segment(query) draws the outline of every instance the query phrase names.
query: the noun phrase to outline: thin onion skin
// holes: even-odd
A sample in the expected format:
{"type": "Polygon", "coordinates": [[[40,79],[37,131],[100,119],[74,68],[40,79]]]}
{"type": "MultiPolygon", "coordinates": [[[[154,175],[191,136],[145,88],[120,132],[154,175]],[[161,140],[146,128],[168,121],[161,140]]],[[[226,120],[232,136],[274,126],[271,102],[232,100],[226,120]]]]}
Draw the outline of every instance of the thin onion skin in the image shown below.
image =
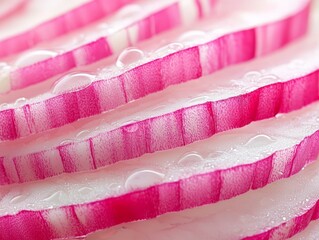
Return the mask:
{"type": "MultiPolygon", "coordinates": [[[[252,122],[273,117],[278,113],[287,113],[307,105],[319,99],[318,87],[319,83],[318,70],[305,76],[285,82],[279,82],[264,86],[246,94],[236,96],[223,100],[201,104],[181,109],[174,112],[126,125],[111,131],[103,132],[96,136],[80,141],[56,146],[50,149],[24,155],[12,157],[0,156],[0,185],[26,182],[45,178],[60,174],[64,172],[69,173],[94,169],[120,161],[138,157],[146,153],[176,148],[200,140],[208,138],[217,133],[244,126],[252,122]],[[59,164],[63,168],[56,168],[59,164]]],[[[69,100],[70,107],[73,101],[69,100]]]]}
{"type": "MultiPolygon", "coordinates": [[[[52,77],[65,72],[75,67],[86,65],[96,62],[113,54],[108,37],[101,37],[93,41],[79,47],[65,52],[54,57],[34,64],[26,67],[16,69],[10,73],[11,85],[11,89],[14,90],[20,89],[46,80],[52,77]]],[[[181,25],[182,21],[181,12],[179,6],[180,2],[175,2],[158,11],[151,14],[133,23],[124,30],[129,33],[129,29],[136,25],[137,31],[138,29],[137,38],[138,42],[152,37],[153,36],[181,25]]],[[[201,5],[199,0],[194,0],[198,8],[197,20],[203,17],[203,16],[200,10],[203,6],[201,5]]],[[[210,1],[210,8],[214,7],[214,1],[210,1]]],[[[127,48],[128,47],[134,44],[129,42],[127,48]]]]}
{"type": "Polygon", "coordinates": [[[105,16],[109,15],[125,5],[134,1],[135,0],[120,0],[114,1],[96,0],[92,0],[88,2],[61,15],[40,24],[29,30],[5,39],[0,40],[1,49],[0,47],[0,58],[6,57],[20,52],[28,49],[43,41],[50,40],[77,29],[89,24],[105,16]]]}
{"type": "MultiPolygon", "coordinates": [[[[74,92],[65,93],[36,103],[28,104],[22,107],[4,110],[0,111],[0,141],[13,140],[51,129],[57,128],[76,121],[80,119],[99,114],[103,112],[111,110],[130,101],[141,98],[151,93],[160,91],[171,85],[177,84],[204,76],[226,67],[230,65],[250,60],[261,54],[269,53],[304,35],[307,31],[309,12],[309,4],[304,9],[289,18],[273,23],[259,27],[230,34],[208,43],[187,49],[178,52],[156,60],[135,68],[117,77],[110,79],[94,82],[87,88],[74,92]],[[266,38],[268,31],[273,33],[275,28],[278,33],[275,39],[273,38],[268,42],[264,41],[260,53],[256,53],[255,50],[258,43],[256,37],[257,32],[260,39],[266,38]],[[200,53],[206,56],[205,63],[201,65],[200,53]],[[170,67],[174,62],[174,70],[170,67]],[[221,58],[222,54],[226,57],[221,58]]],[[[102,45],[94,48],[100,54],[102,53],[101,49],[108,51],[103,44],[101,39],[91,44],[102,45]]],[[[43,71],[34,70],[39,73],[44,72],[47,67],[43,67],[43,71]]],[[[57,63],[52,66],[59,66],[57,63]]],[[[51,67],[52,63],[48,63],[51,67]]]]}
{"type": "MultiPolygon", "coordinates": [[[[304,138],[300,143],[289,148],[275,152],[267,158],[248,164],[198,175],[172,182],[156,185],[148,188],[127,193],[127,194],[94,202],[37,211],[22,211],[17,214],[0,217],[0,230],[2,239],[21,239],[22,234],[27,239],[38,239],[59,238],[84,235],[97,230],[113,226],[121,223],[143,219],[150,219],[167,212],[179,211],[185,209],[225,200],[246,192],[250,189],[257,189],[277,180],[288,177],[298,172],[309,163],[317,159],[319,148],[319,130],[304,138]],[[283,172],[273,169],[274,163],[281,161],[283,172]]],[[[301,216],[292,221],[296,223],[302,222],[302,225],[292,225],[295,227],[290,231],[293,235],[308,224],[310,220],[318,217],[318,208],[315,212],[310,211],[306,217],[301,216]]],[[[249,239],[267,239],[277,231],[284,228],[284,224],[274,229],[249,239]]]]}

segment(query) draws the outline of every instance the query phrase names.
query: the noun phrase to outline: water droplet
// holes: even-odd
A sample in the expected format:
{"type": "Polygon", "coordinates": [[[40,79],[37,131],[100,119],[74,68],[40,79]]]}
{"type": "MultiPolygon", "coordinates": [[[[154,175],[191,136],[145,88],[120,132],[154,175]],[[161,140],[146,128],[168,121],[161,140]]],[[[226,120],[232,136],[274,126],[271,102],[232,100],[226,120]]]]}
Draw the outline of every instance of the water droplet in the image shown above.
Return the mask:
{"type": "Polygon", "coordinates": [[[112,25],[111,25],[107,23],[101,23],[103,24],[99,24],[97,27],[97,30],[100,31],[106,32],[107,33],[111,33],[113,29],[112,25]]]}
{"type": "Polygon", "coordinates": [[[54,84],[52,92],[54,94],[62,94],[68,92],[72,92],[87,88],[89,86],[90,86],[94,79],[94,75],[89,74],[85,73],[74,73],[63,77],[54,84]]]}
{"type": "Polygon", "coordinates": [[[122,20],[124,18],[128,18],[133,16],[140,15],[143,10],[141,6],[137,4],[129,4],[122,8],[117,12],[116,17],[122,20]]]}
{"type": "Polygon", "coordinates": [[[41,61],[47,59],[54,57],[58,54],[57,53],[52,51],[46,50],[36,50],[27,53],[23,55],[16,61],[15,66],[19,67],[20,68],[28,66],[41,61]]]}
{"type": "Polygon", "coordinates": [[[26,205],[27,209],[32,209],[36,206],[35,205],[34,203],[30,203],[26,205]]]}
{"type": "Polygon", "coordinates": [[[285,217],[282,218],[284,222],[285,221],[288,219],[285,217]]]}
{"type": "Polygon", "coordinates": [[[195,152],[192,152],[188,153],[182,156],[180,160],[178,161],[178,165],[188,166],[189,165],[195,165],[199,163],[201,163],[203,162],[203,158],[202,157],[199,153],[195,152]]]}
{"type": "Polygon", "coordinates": [[[118,184],[120,183],[111,183],[108,187],[111,191],[111,192],[115,194],[119,194],[122,187],[122,186],[118,184]]]}
{"type": "Polygon", "coordinates": [[[123,126],[124,131],[125,131],[129,133],[133,133],[137,131],[139,127],[139,124],[134,122],[132,123],[128,123],[124,125],[126,126],[123,126]]]}
{"type": "Polygon", "coordinates": [[[198,104],[208,102],[210,98],[207,96],[198,96],[200,97],[193,98],[188,101],[189,104],[198,104]]]}
{"type": "Polygon", "coordinates": [[[213,169],[217,166],[212,162],[207,162],[203,165],[203,169],[213,169]]]}
{"type": "Polygon", "coordinates": [[[185,46],[181,43],[171,43],[167,45],[163,47],[162,47],[155,51],[155,53],[162,55],[160,56],[168,55],[168,54],[182,50],[184,47],[185,46]]]}
{"type": "Polygon", "coordinates": [[[96,131],[84,130],[82,132],[81,130],[78,134],[77,132],[76,139],[84,140],[82,139],[88,139],[98,133],[96,131]]]}
{"type": "Polygon", "coordinates": [[[145,54],[142,50],[135,48],[131,47],[124,50],[119,56],[116,63],[116,66],[122,68],[126,66],[130,65],[139,61],[143,59],[145,55],[145,54]]]}
{"type": "Polygon", "coordinates": [[[62,141],[61,141],[59,145],[62,146],[67,145],[75,142],[73,141],[75,140],[70,139],[66,139],[62,141]]]}
{"type": "Polygon", "coordinates": [[[125,188],[129,190],[134,190],[148,187],[159,183],[163,181],[165,175],[159,172],[152,170],[141,170],[134,173],[128,177],[125,183],[125,188]]]}
{"type": "Polygon", "coordinates": [[[90,194],[93,190],[93,188],[89,187],[83,187],[81,188],[77,191],[81,194],[85,194],[84,195],[90,194]]]}
{"type": "Polygon", "coordinates": [[[194,31],[189,31],[181,35],[178,39],[179,41],[184,42],[202,42],[206,40],[207,40],[208,36],[205,32],[197,30],[192,30],[194,31]]]}
{"type": "Polygon", "coordinates": [[[267,145],[268,145],[274,142],[275,140],[269,136],[264,134],[260,134],[260,135],[255,136],[250,139],[245,145],[245,146],[252,147],[261,147],[267,145]]]}
{"type": "Polygon", "coordinates": [[[10,200],[11,205],[12,204],[15,204],[21,202],[26,199],[27,196],[25,195],[18,195],[14,197],[10,200]]]}
{"type": "Polygon", "coordinates": [[[65,200],[66,194],[62,191],[58,191],[48,196],[47,198],[43,199],[43,201],[50,202],[54,202],[54,203],[62,201],[64,198],[65,200]]]}
{"type": "Polygon", "coordinates": [[[251,71],[247,73],[246,73],[244,77],[244,79],[251,81],[254,81],[252,82],[259,80],[262,75],[259,71],[251,71]]]}
{"type": "Polygon", "coordinates": [[[279,113],[274,116],[277,118],[279,118],[285,114],[279,113]]]}
{"type": "Polygon", "coordinates": [[[0,103],[0,110],[7,109],[9,106],[10,105],[6,103],[2,103],[1,105],[0,103]]]}
{"type": "Polygon", "coordinates": [[[20,98],[16,100],[14,104],[16,108],[17,107],[21,107],[25,105],[26,105],[27,101],[27,99],[25,98],[20,98]]]}

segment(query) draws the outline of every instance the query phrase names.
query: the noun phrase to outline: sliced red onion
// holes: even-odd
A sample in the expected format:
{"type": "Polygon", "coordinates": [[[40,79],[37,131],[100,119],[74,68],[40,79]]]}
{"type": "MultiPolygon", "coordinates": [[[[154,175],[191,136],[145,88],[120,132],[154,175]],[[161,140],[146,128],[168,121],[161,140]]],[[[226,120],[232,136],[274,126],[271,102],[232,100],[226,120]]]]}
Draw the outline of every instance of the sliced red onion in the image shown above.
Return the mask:
{"type": "MultiPolygon", "coordinates": [[[[17,239],[23,232],[25,239],[31,239],[35,236],[39,239],[55,238],[81,235],[121,223],[142,219],[148,219],[167,212],[176,211],[228,199],[252,189],[257,189],[279,179],[288,177],[302,170],[304,166],[318,157],[319,145],[319,102],[303,109],[275,118],[255,123],[240,129],[229,131],[204,141],[195,143],[182,148],[160,152],[129,161],[124,161],[96,171],[68,174],[35,182],[0,187],[0,201],[2,208],[0,212],[0,228],[3,237],[9,236],[13,239],[17,239]]],[[[312,175],[308,171],[305,175],[309,184],[296,185],[293,179],[288,181],[290,188],[281,188],[280,194],[283,206],[293,208],[288,204],[299,203],[292,201],[288,202],[284,196],[291,197],[282,192],[288,189],[295,188],[297,192],[301,193],[298,185],[315,192],[316,195],[299,195],[304,199],[308,198],[316,201],[319,197],[318,192],[317,181],[311,182],[312,175]]],[[[247,236],[258,234],[265,228],[254,228],[246,226],[247,236]]],[[[278,206],[270,204],[275,209],[289,220],[289,216],[278,206]]],[[[275,223],[267,223],[274,227],[287,220],[277,218],[275,223]]],[[[29,177],[33,174],[25,169],[22,177],[29,177]]],[[[221,215],[215,218],[221,220],[228,214],[224,211],[221,215]]],[[[276,198],[277,194],[268,192],[266,196],[276,198]]],[[[246,208],[236,204],[236,208],[239,212],[246,208]]],[[[228,234],[227,228],[216,228],[228,234]]],[[[255,224],[264,224],[264,221],[254,221],[255,224]]],[[[270,210],[264,205],[261,211],[270,210]]],[[[300,183],[300,177],[295,181],[300,183]]],[[[254,199],[259,198],[253,194],[254,199]]],[[[300,212],[295,209],[298,216],[300,212]]],[[[5,179],[6,175],[0,178],[5,179]]]]}
{"type": "Polygon", "coordinates": [[[319,239],[319,220],[315,220],[308,225],[305,230],[291,238],[290,240],[315,240],[319,239]]]}
{"type": "Polygon", "coordinates": [[[2,0],[0,4],[0,20],[3,21],[3,19],[7,18],[7,17],[11,16],[16,13],[20,10],[27,4],[28,0],[2,0]]]}
{"type": "MultiPolygon", "coordinates": [[[[209,137],[217,133],[246,125],[253,121],[273,117],[278,113],[286,113],[302,107],[318,99],[318,67],[319,61],[313,56],[317,56],[314,46],[317,42],[306,41],[275,55],[247,64],[247,68],[254,69],[259,66],[264,66],[268,62],[269,67],[262,70],[246,73],[246,66],[238,66],[226,71],[201,79],[201,85],[194,81],[179,85],[132,103],[128,104],[117,111],[98,115],[93,119],[85,119],[76,123],[55,129],[48,134],[33,135],[25,138],[10,142],[4,142],[0,144],[0,151],[2,155],[3,173],[9,177],[4,183],[21,182],[45,178],[65,172],[73,172],[94,169],[123,160],[141,156],[146,153],[176,148],[209,137]],[[245,75],[240,80],[231,80],[236,76],[245,75]],[[311,51],[305,51],[307,45],[311,51]],[[288,62],[292,58],[300,59],[288,62]]],[[[76,108],[70,98],[67,102],[70,108],[67,112],[71,117],[76,108]]],[[[43,120],[41,116],[32,119],[46,125],[51,119],[43,120]]],[[[62,121],[64,115],[57,115],[55,119],[62,121]]],[[[87,109],[94,109],[91,102],[87,109]]],[[[24,115],[25,111],[14,113],[24,115]]],[[[27,129],[27,125],[21,125],[23,129],[27,129]]],[[[53,109],[57,104],[51,104],[53,109]]]]}
{"type": "Polygon", "coordinates": [[[15,1],[6,1],[11,2],[9,7],[12,8],[14,3],[16,4],[27,3],[25,7],[17,14],[10,18],[3,20],[0,24],[1,33],[0,38],[0,58],[6,57],[20,52],[30,48],[42,42],[56,38],[71,31],[75,30],[89,24],[114,12],[126,4],[133,2],[135,0],[120,0],[114,1],[106,0],[91,0],[69,1],[65,2],[60,0],[48,1],[34,0],[22,1],[13,0],[15,1]]]}
{"type": "MultiPolygon", "coordinates": [[[[10,87],[1,91],[2,92],[19,89],[47,80],[49,78],[65,72],[77,66],[87,65],[96,62],[140,41],[147,39],[155,35],[181,25],[186,25],[204,16],[198,11],[202,7],[201,3],[207,1],[191,0],[174,0],[152,1],[143,0],[127,6],[120,11],[110,17],[103,19],[96,23],[64,36],[48,43],[46,42],[27,52],[21,55],[8,59],[8,63],[14,67],[5,81],[10,81],[10,87]],[[44,54],[40,50],[49,48],[52,53],[51,55],[44,54]],[[143,10],[141,15],[141,8],[143,10]]],[[[310,0],[298,0],[305,3],[310,0]]],[[[214,1],[209,1],[213,4],[214,1]]]]}
{"type": "Polygon", "coordinates": [[[138,239],[142,240],[151,239],[157,240],[166,239],[182,240],[207,239],[235,239],[258,240],[262,239],[277,240],[283,240],[295,235],[292,240],[318,240],[318,221],[312,221],[318,218],[319,214],[318,207],[319,203],[318,174],[319,166],[317,162],[308,167],[299,174],[288,179],[277,182],[257,191],[253,191],[233,199],[216,204],[212,204],[175,213],[166,214],[151,220],[122,224],[105,230],[90,234],[88,236],[76,239],[97,240],[117,240],[124,239],[129,240],[138,239]],[[296,234],[304,229],[309,223],[309,227],[304,232],[296,234]]]}
{"type": "MultiPolygon", "coordinates": [[[[74,73],[81,78],[74,78],[74,74],[65,76],[56,83],[51,92],[39,97],[33,98],[21,105],[11,104],[0,111],[0,118],[7,127],[7,131],[0,134],[0,140],[12,140],[62,126],[83,118],[98,114],[115,108],[128,102],[161,90],[171,85],[181,83],[213,72],[228,65],[248,60],[256,56],[257,49],[268,49],[271,43],[263,41],[264,47],[255,42],[255,30],[257,34],[257,39],[265,36],[271,27],[264,26],[228,34],[203,44],[190,47],[156,60],[152,59],[147,62],[128,71],[124,69],[120,75],[105,78],[104,74],[93,75],[85,73],[74,73]],[[225,56],[225,53],[218,53],[218,51],[227,47],[229,55],[221,60],[220,56],[225,56]],[[73,111],[68,111],[71,105],[73,111]],[[170,67],[174,63],[174,70],[170,67]],[[238,45],[240,41],[242,48],[238,45]],[[191,64],[192,68],[187,67],[191,64]]],[[[296,32],[295,26],[291,22],[307,23],[308,8],[288,20],[281,21],[271,25],[281,26],[283,22],[291,31],[296,32]]],[[[133,59],[143,58],[146,53],[136,49],[129,49],[121,54],[118,61],[122,65],[133,59]],[[128,59],[123,60],[126,56],[128,59]]],[[[247,21],[241,22],[234,17],[232,31],[237,28],[243,28],[243,24],[247,25],[247,21]]],[[[304,24],[297,36],[300,36],[306,28],[304,24]]],[[[284,34],[286,39],[287,32],[279,30],[278,34],[284,34]]],[[[192,36],[198,36],[198,32],[191,32],[192,36]]],[[[167,48],[180,46],[171,44],[167,48]]],[[[164,49],[165,54],[170,50],[164,49]]],[[[152,53],[158,57],[158,53],[152,53]]],[[[185,38],[190,37],[190,33],[185,38]]]]}

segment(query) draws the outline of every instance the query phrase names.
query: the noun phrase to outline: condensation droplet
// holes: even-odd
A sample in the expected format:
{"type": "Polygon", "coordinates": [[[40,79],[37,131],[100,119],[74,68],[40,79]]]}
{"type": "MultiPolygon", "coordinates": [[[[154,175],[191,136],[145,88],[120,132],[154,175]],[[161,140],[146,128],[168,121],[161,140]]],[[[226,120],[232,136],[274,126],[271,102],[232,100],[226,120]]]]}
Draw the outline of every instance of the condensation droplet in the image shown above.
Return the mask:
{"type": "Polygon", "coordinates": [[[18,195],[14,197],[10,200],[11,205],[12,204],[15,204],[21,202],[26,199],[27,196],[25,195],[18,195]]]}
{"type": "Polygon", "coordinates": [[[50,202],[55,202],[53,203],[59,202],[65,198],[66,197],[64,192],[62,191],[58,191],[48,196],[47,198],[43,199],[43,201],[50,202]]]}
{"type": "Polygon", "coordinates": [[[74,73],[63,77],[59,80],[56,83],[53,87],[52,92],[54,94],[62,94],[68,92],[72,92],[87,88],[89,86],[90,86],[94,79],[94,75],[89,74],[85,73],[74,73]]]}
{"type": "Polygon", "coordinates": [[[203,169],[213,169],[217,166],[212,162],[207,162],[203,165],[203,169]]]}
{"type": "Polygon", "coordinates": [[[197,30],[191,30],[193,31],[189,31],[181,35],[178,39],[179,41],[184,42],[202,42],[206,40],[207,40],[208,36],[205,32],[197,30]]]}
{"type": "Polygon", "coordinates": [[[148,187],[159,183],[163,181],[165,175],[162,173],[152,170],[141,170],[134,173],[128,177],[125,183],[125,188],[128,190],[134,190],[148,187]]]}
{"type": "Polygon", "coordinates": [[[274,80],[278,80],[279,79],[278,76],[277,76],[273,74],[267,74],[262,76],[261,75],[260,80],[269,80],[267,81],[274,80]]]}
{"type": "Polygon", "coordinates": [[[16,106],[14,107],[19,107],[23,106],[27,103],[27,99],[25,98],[20,98],[16,100],[14,104],[16,106]]]}
{"type": "Polygon", "coordinates": [[[251,71],[247,73],[246,73],[244,77],[246,80],[253,81],[253,82],[259,80],[262,75],[262,73],[258,71],[251,71]]]}
{"type": "Polygon", "coordinates": [[[83,187],[81,188],[77,191],[81,194],[86,194],[84,195],[89,194],[93,191],[93,188],[89,187],[83,187]]]}
{"type": "Polygon", "coordinates": [[[203,158],[199,153],[195,152],[191,152],[189,153],[188,153],[182,156],[180,160],[178,161],[178,165],[188,166],[189,165],[195,165],[199,163],[201,163],[203,162],[203,158]]]}
{"type": "Polygon", "coordinates": [[[145,53],[141,50],[136,48],[130,47],[132,48],[128,48],[123,51],[122,52],[119,56],[116,62],[116,66],[120,68],[125,68],[123,67],[128,66],[141,60],[145,57],[145,53]]]}
{"type": "Polygon", "coordinates": [[[162,47],[155,51],[155,53],[162,55],[160,56],[164,55],[163,56],[168,54],[182,50],[184,47],[185,46],[181,43],[171,43],[167,45],[163,47],[162,47]]]}
{"type": "Polygon", "coordinates": [[[166,105],[160,105],[158,106],[157,106],[151,109],[151,111],[156,111],[154,112],[159,111],[160,111],[164,109],[165,109],[166,105]]]}
{"type": "Polygon", "coordinates": [[[82,140],[83,139],[87,139],[95,135],[96,133],[97,135],[97,131],[83,130],[84,131],[80,131],[78,134],[77,132],[76,139],[82,140]]]}
{"type": "Polygon", "coordinates": [[[57,52],[46,50],[36,50],[27,53],[23,55],[15,62],[15,66],[21,68],[21,67],[25,67],[41,61],[47,59],[54,57],[57,55],[57,52]]]}
{"type": "Polygon", "coordinates": [[[10,105],[6,103],[2,103],[1,105],[0,103],[0,110],[7,109],[9,106],[10,105]]]}
{"type": "Polygon", "coordinates": [[[70,139],[66,139],[62,141],[61,141],[59,145],[62,146],[67,145],[75,142],[73,141],[75,140],[70,139]]]}
{"type": "Polygon", "coordinates": [[[122,188],[122,186],[118,183],[111,183],[108,187],[112,193],[117,194],[119,194],[122,188]]]}
{"type": "Polygon", "coordinates": [[[285,221],[288,219],[285,217],[282,218],[284,222],[285,221]]]}
{"type": "Polygon", "coordinates": [[[139,124],[134,122],[132,123],[133,122],[125,124],[125,126],[123,126],[123,130],[129,133],[133,133],[137,131],[139,128],[139,124]]]}
{"type": "Polygon", "coordinates": [[[210,98],[207,96],[198,96],[200,97],[193,98],[188,101],[189,104],[199,104],[203,103],[208,102],[210,98]]]}
{"type": "Polygon", "coordinates": [[[140,14],[143,10],[141,6],[137,4],[129,4],[122,8],[117,12],[116,17],[120,19],[127,18],[138,15],[140,15],[140,14]]]}
{"type": "Polygon", "coordinates": [[[259,147],[263,146],[268,145],[274,142],[275,140],[269,136],[264,134],[260,134],[260,135],[255,136],[250,139],[245,145],[245,146],[252,147],[259,147]]]}

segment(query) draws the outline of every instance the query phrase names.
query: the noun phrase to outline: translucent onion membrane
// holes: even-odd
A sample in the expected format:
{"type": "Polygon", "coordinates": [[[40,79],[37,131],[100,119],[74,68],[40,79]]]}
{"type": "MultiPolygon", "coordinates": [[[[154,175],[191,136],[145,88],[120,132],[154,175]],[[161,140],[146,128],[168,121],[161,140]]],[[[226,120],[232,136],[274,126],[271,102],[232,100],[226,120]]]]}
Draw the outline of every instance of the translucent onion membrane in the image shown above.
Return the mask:
{"type": "MultiPolygon", "coordinates": [[[[68,174],[35,182],[0,187],[0,226],[2,237],[10,236],[10,239],[18,239],[23,232],[24,239],[32,239],[35,235],[39,239],[53,238],[83,235],[93,231],[125,222],[143,219],[148,219],[167,212],[178,211],[185,209],[225,200],[246,192],[250,189],[257,189],[275,181],[295,174],[317,158],[319,149],[319,102],[297,111],[267,120],[257,122],[243,128],[219,134],[210,139],[194,143],[182,148],[159,152],[128,161],[124,161],[96,171],[68,174]]],[[[282,205],[295,212],[294,216],[299,214],[298,208],[288,205],[299,203],[285,198],[293,188],[299,195],[295,197],[309,198],[313,204],[319,199],[317,177],[311,175],[317,171],[305,171],[307,185],[303,183],[300,177],[289,179],[285,185],[272,192],[266,192],[268,197],[283,199],[282,205]],[[289,189],[288,194],[283,192],[289,189]]],[[[248,217],[244,222],[247,236],[258,234],[266,227],[256,229],[247,224],[247,220],[257,224],[265,224],[265,222],[248,217]]],[[[279,214],[284,214],[285,219],[290,219],[288,214],[277,205],[270,201],[270,206],[279,214]]],[[[243,217],[241,211],[254,208],[252,204],[243,204],[235,203],[236,208],[243,217]]],[[[222,222],[229,212],[224,210],[215,218],[222,222]]],[[[271,226],[277,226],[286,220],[279,218],[271,226]]],[[[251,198],[259,207],[260,203],[254,193],[251,198]]],[[[227,234],[231,233],[230,229],[217,227],[227,234]]],[[[268,210],[267,204],[258,210],[268,210]]],[[[28,176],[30,172],[25,171],[23,176],[28,176]]],[[[232,230],[237,225],[232,224],[232,230]]],[[[273,213],[269,216],[278,216],[273,213]]]]}

